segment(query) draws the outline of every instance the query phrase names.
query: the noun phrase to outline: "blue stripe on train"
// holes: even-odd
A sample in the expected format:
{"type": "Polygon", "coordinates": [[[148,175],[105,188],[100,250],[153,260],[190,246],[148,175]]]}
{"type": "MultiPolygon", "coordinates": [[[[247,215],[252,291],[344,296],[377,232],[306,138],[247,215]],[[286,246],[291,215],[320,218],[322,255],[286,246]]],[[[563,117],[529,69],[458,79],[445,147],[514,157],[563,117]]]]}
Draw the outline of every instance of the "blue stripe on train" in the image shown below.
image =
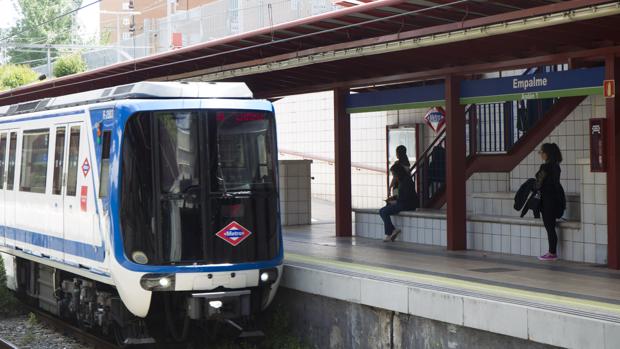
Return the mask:
{"type": "Polygon", "coordinates": [[[88,259],[100,262],[103,262],[105,258],[105,250],[103,246],[96,246],[81,242],[74,241],[52,236],[10,227],[3,227],[6,238],[49,249],[65,253],[71,255],[88,259]]]}

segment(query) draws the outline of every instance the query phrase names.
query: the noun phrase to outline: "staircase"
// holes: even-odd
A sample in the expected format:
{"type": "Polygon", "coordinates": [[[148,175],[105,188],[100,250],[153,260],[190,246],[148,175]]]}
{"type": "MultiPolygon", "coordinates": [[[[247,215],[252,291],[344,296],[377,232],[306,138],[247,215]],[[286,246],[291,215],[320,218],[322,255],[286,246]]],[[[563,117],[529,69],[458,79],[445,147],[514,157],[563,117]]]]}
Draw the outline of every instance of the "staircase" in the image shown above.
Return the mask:
{"type": "MultiPolygon", "coordinates": [[[[512,101],[467,106],[465,111],[466,121],[466,170],[464,175],[468,180],[475,172],[509,172],[521,163],[586,97],[565,97],[565,98],[512,101]]],[[[440,209],[446,203],[445,180],[445,154],[446,132],[445,127],[436,137],[430,146],[421,154],[411,168],[411,173],[416,183],[420,199],[420,208],[440,209]]],[[[563,67],[552,66],[528,69],[523,75],[535,74],[540,71],[546,72],[559,70],[563,67]]]]}

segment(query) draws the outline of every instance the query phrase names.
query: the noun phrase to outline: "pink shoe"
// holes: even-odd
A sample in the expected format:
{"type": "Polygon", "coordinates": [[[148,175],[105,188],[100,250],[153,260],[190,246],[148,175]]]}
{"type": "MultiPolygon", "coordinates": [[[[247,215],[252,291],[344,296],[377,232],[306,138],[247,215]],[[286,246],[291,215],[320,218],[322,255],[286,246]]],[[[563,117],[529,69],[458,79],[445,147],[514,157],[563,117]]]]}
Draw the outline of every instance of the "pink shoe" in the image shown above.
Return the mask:
{"type": "Polygon", "coordinates": [[[554,261],[558,259],[558,258],[556,254],[547,253],[543,255],[538,257],[539,260],[544,261],[554,261]]]}

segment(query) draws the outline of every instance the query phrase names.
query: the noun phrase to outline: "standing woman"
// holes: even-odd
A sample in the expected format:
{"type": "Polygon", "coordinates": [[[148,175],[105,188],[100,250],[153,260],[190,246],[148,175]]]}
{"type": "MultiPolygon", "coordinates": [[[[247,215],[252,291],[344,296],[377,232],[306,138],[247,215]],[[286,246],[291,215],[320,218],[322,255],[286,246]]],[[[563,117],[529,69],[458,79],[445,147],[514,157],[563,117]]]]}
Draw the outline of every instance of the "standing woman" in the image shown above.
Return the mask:
{"type": "Polygon", "coordinates": [[[543,221],[548,236],[549,248],[548,253],[538,257],[539,260],[550,261],[557,259],[557,247],[558,239],[556,231],[556,219],[563,214],[564,206],[563,208],[564,193],[560,183],[561,170],[559,165],[562,161],[562,154],[556,143],[544,143],[539,151],[540,156],[544,163],[540,167],[539,171],[536,174],[536,189],[541,193],[541,209],[543,221]]]}

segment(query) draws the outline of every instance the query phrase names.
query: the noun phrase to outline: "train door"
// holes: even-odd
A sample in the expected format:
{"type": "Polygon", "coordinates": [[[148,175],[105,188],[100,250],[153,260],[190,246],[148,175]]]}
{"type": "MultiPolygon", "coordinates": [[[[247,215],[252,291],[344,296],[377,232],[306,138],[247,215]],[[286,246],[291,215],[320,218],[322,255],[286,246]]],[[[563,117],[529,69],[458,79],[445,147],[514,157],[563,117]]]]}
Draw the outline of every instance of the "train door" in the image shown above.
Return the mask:
{"type": "Polygon", "coordinates": [[[64,166],[65,170],[65,181],[63,196],[63,216],[64,228],[65,250],[65,259],[72,259],[71,256],[80,255],[79,251],[68,251],[68,241],[73,241],[72,245],[78,245],[85,240],[85,234],[81,234],[80,223],[80,212],[84,207],[84,203],[81,199],[85,194],[78,186],[78,180],[84,171],[90,171],[89,163],[80,164],[80,148],[85,148],[85,144],[82,144],[81,123],[66,124],[67,137],[64,166]]]}
{"type": "Polygon", "coordinates": [[[4,177],[3,189],[2,190],[4,201],[4,211],[3,220],[4,218],[6,244],[14,246],[18,245],[16,238],[16,230],[15,232],[16,222],[15,216],[16,210],[16,198],[15,193],[17,189],[15,180],[17,152],[18,148],[18,130],[9,130],[6,132],[7,136],[7,141],[6,174],[4,177]]]}
{"type": "MultiPolygon", "coordinates": [[[[64,230],[64,183],[66,180],[66,150],[68,146],[67,127],[66,123],[60,125],[56,125],[51,141],[53,149],[52,168],[52,206],[49,213],[50,218],[48,228],[51,235],[65,239],[64,230]]],[[[61,258],[65,259],[64,248],[61,252],[61,258]]]]}
{"type": "Polygon", "coordinates": [[[0,245],[5,245],[5,228],[6,224],[5,219],[5,210],[6,206],[5,201],[5,171],[7,152],[7,141],[8,133],[5,131],[0,131],[0,245]]]}

